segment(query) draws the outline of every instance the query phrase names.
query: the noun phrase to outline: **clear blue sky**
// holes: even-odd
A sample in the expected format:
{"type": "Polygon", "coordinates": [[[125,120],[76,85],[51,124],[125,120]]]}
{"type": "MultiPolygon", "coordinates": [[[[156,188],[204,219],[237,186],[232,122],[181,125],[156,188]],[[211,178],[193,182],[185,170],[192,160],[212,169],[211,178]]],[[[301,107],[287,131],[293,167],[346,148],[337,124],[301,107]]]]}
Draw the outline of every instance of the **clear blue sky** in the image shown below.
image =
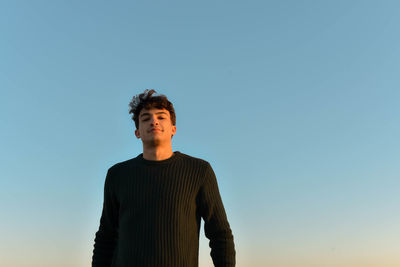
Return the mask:
{"type": "MultiPolygon", "coordinates": [[[[238,267],[307,267],[354,266],[385,267],[400,265],[400,212],[400,126],[399,121],[400,5],[397,1],[41,1],[1,1],[0,6],[0,156],[1,266],[19,267],[90,266],[94,236],[99,224],[105,173],[111,165],[136,156],[143,151],[141,143],[134,135],[134,125],[128,113],[128,103],[132,97],[150,87],[167,96],[174,104],[177,115],[177,132],[173,140],[173,149],[208,160],[214,168],[236,244],[238,267]]],[[[202,230],[200,267],[210,266],[209,248],[202,230]]]]}

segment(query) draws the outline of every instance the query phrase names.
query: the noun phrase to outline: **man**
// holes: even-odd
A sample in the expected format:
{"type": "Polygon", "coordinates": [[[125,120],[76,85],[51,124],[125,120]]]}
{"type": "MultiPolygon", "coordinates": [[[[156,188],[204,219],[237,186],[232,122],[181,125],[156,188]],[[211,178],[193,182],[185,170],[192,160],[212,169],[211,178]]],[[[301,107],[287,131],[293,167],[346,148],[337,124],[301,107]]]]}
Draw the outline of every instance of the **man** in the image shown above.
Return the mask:
{"type": "Polygon", "coordinates": [[[215,174],[211,166],[207,161],[187,155],[178,151],[173,152],[171,141],[176,132],[176,120],[173,105],[164,95],[153,95],[156,91],[146,89],[143,93],[134,97],[130,103],[130,111],[136,127],[135,134],[143,142],[143,153],[132,159],[118,163],[109,168],[105,179],[103,208],[99,228],[96,233],[91,267],[198,267],[199,232],[202,218],[203,218],[205,235],[210,240],[211,256],[216,267],[234,267],[236,254],[233,237],[220,195],[215,174]]]}

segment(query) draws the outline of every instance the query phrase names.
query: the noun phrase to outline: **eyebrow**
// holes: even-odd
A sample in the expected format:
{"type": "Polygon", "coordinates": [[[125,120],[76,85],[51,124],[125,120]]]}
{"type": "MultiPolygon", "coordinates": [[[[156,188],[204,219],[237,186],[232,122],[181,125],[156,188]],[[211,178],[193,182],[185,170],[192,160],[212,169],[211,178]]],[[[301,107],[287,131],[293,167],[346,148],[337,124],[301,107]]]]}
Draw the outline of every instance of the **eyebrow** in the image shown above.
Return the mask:
{"type": "MultiPolygon", "coordinates": [[[[147,116],[145,115],[149,115],[151,114],[146,112],[142,114],[141,113],[140,117],[147,116]]],[[[167,115],[167,113],[165,112],[158,112],[154,114],[163,114],[167,115]]]]}

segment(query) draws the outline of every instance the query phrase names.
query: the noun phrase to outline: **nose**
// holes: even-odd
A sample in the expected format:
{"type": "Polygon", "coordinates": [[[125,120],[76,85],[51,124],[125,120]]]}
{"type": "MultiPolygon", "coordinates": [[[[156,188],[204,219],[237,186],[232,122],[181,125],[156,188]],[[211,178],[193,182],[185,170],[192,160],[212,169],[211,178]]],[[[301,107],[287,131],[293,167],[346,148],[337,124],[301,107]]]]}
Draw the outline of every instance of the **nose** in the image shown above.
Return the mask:
{"type": "Polygon", "coordinates": [[[159,121],[158,123],[158,120],[156,116],[152,116],[151,119],[151,124],[154,125],[158,125],[159,121]]]}

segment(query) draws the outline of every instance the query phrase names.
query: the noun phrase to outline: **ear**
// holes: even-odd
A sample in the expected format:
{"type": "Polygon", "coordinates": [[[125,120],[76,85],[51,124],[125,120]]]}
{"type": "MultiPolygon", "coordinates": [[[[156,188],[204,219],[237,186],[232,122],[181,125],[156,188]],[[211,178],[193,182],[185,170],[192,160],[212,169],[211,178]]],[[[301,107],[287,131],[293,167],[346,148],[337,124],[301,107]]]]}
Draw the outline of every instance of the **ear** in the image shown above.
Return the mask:
{"type": "Polygon", "coordinates": [[[175,135],[176,133],[176,129],[177,129],[175,125],[173,126],[172,127],[172,134],[175,135]]]}
{"type": "Polygon", "coordinates": [[[137,128],[134,132],[136,137],[139,139],[140,138],[140,134],[137,128]]]}

